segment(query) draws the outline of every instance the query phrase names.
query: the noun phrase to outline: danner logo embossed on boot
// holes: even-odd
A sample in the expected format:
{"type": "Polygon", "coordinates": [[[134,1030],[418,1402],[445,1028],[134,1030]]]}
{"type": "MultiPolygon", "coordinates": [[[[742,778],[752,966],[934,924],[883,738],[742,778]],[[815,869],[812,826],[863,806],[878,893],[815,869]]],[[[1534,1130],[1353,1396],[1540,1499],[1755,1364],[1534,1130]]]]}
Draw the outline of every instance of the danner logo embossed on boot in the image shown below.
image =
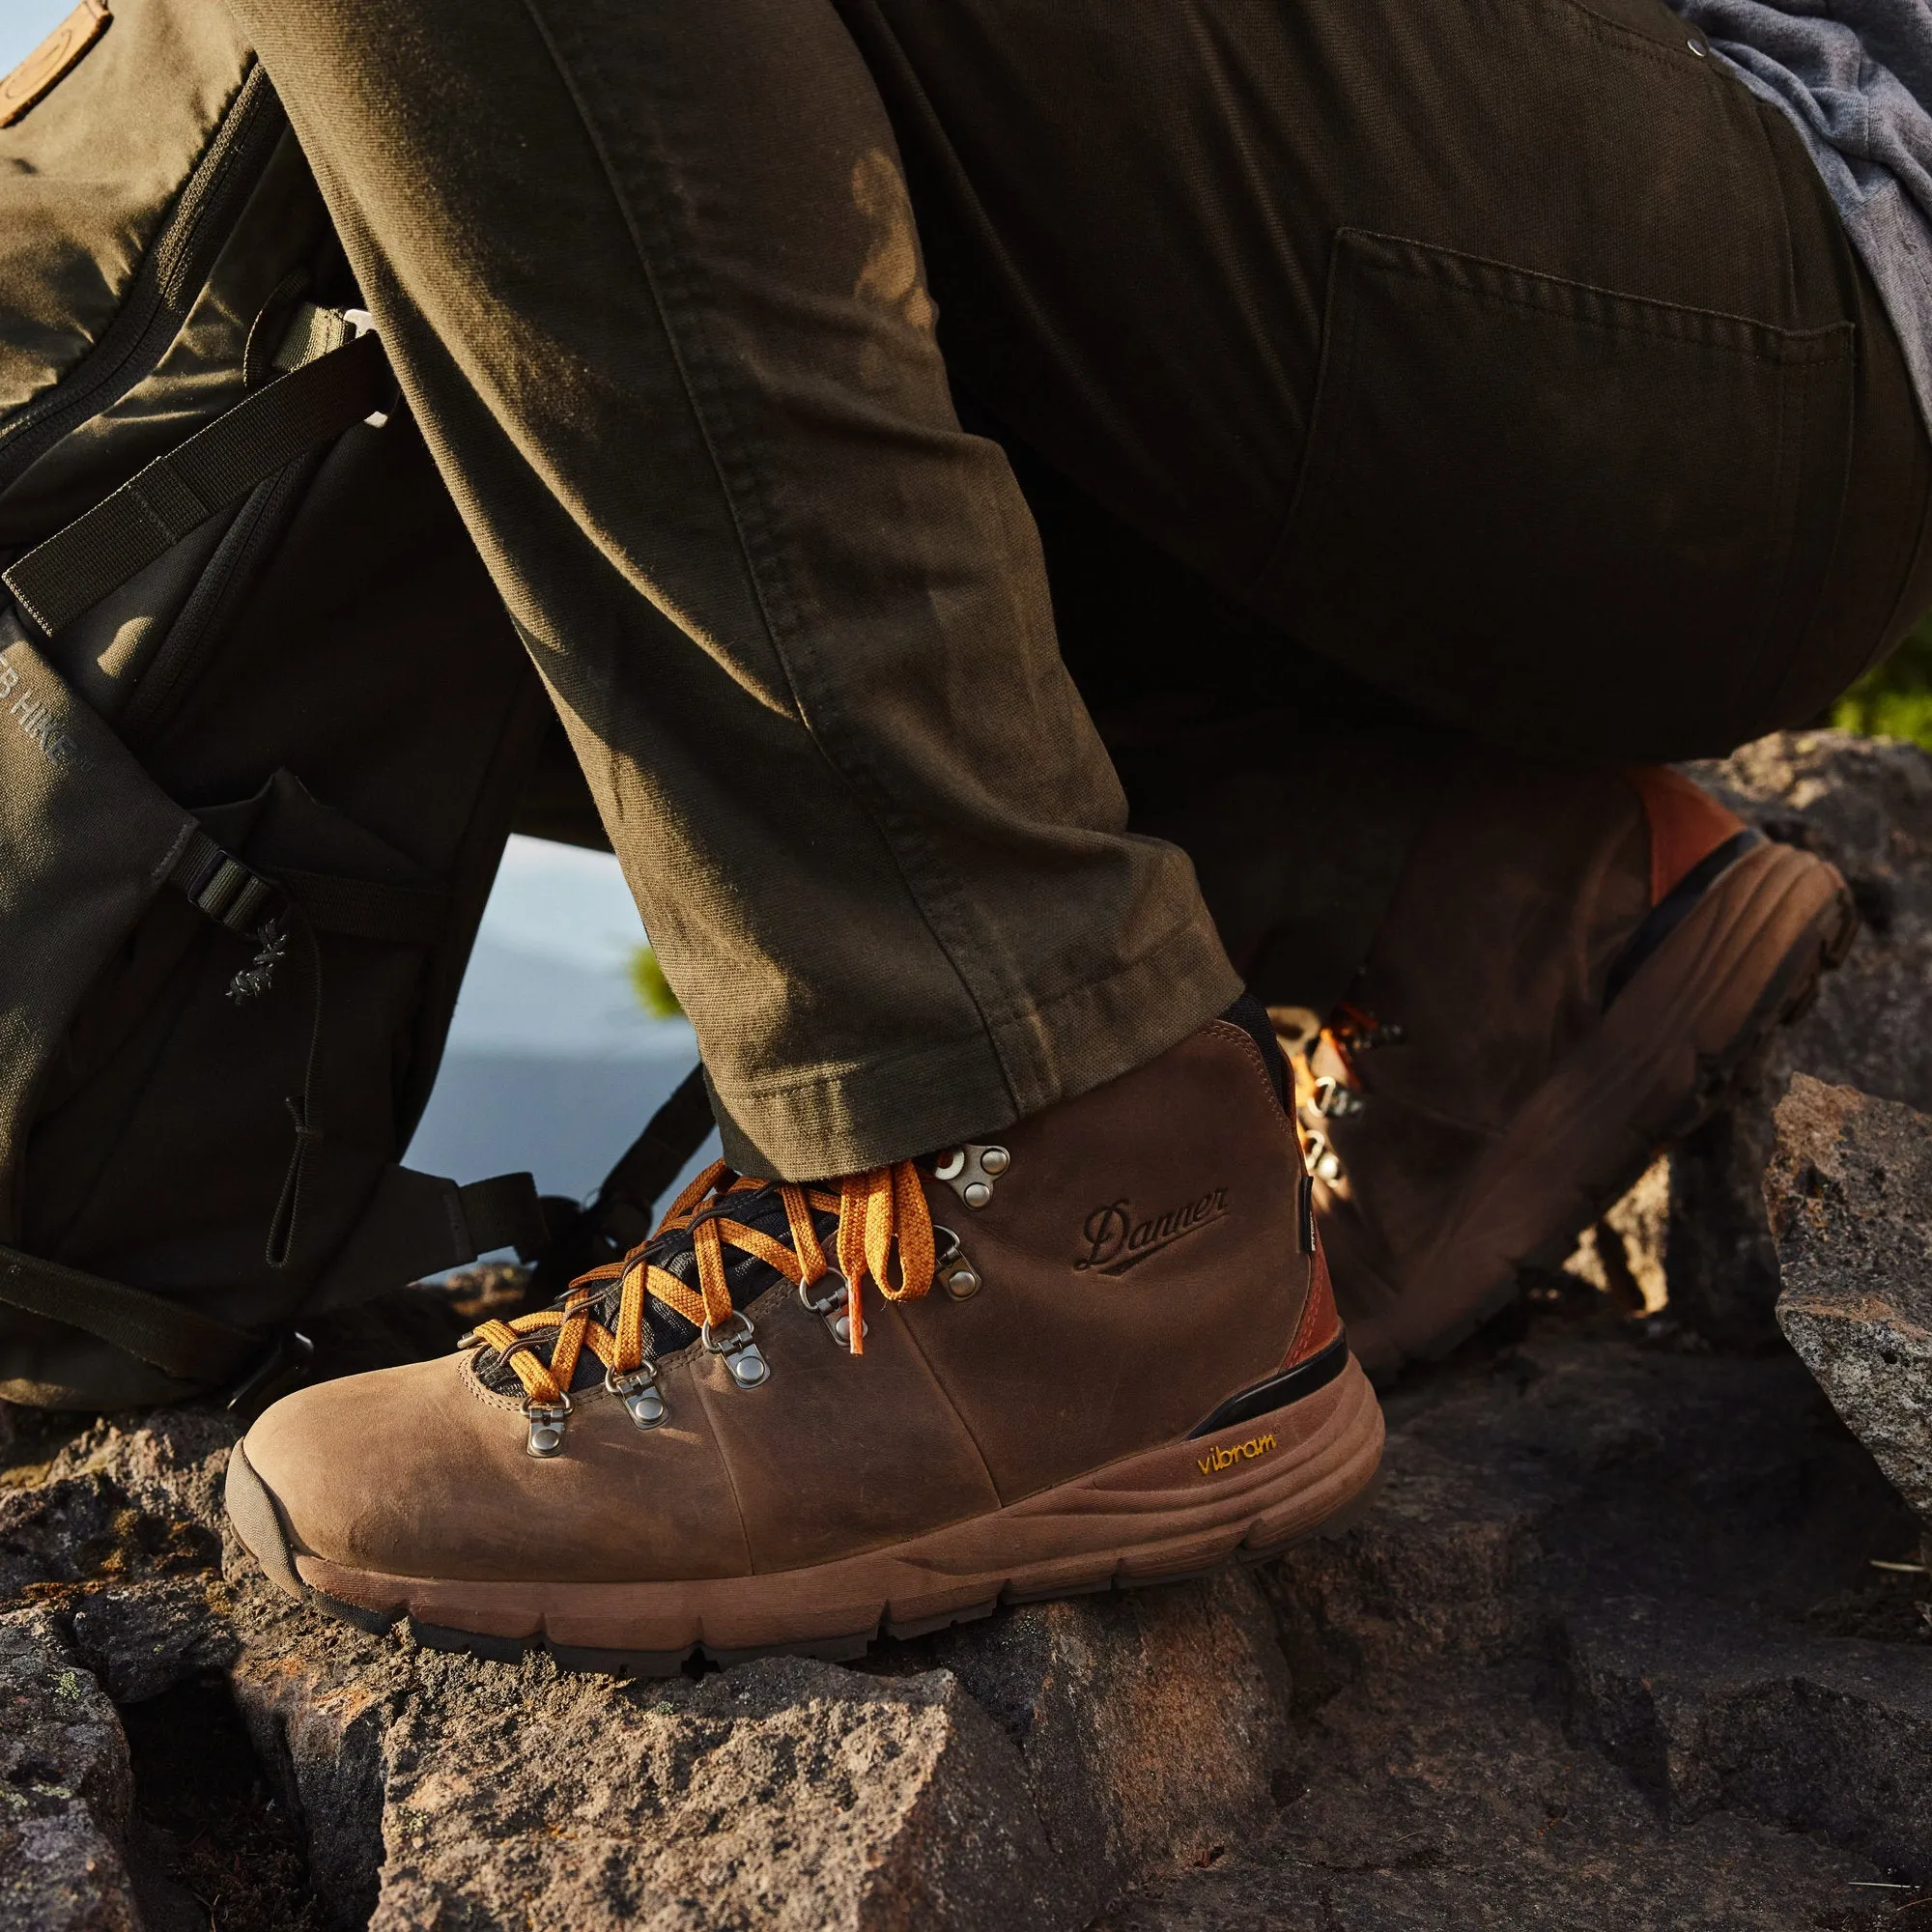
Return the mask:
{"type": "Polygon", "coordinates": [[[1204,1476],[1218,1472],[1271,1452],[1277,1445],[1275,1436],[1269,1433],[1228,1447],[1218,1447],[1198,1460],[1198,1465],[1204,1476]]]}
{"type": "Polygon", "coordinates": [[[1138,1218],[1126,1198],[1094,1209],[1087,1218],[1082,1233],[1090,1251],[1075,1262],[1076,1270],[1092,1270],[1114,1277],[1121,1274],[1227,1213],[1227,1189],[1215,1188],[1184,1206],[1154,1216],[1138,1218]]]}

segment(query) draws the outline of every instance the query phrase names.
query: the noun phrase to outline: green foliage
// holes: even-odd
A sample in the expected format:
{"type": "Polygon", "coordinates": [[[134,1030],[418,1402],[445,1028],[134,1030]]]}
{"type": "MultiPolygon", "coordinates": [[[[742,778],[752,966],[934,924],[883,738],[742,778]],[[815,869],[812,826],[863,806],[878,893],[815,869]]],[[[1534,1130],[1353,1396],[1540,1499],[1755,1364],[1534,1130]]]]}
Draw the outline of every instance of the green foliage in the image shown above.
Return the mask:
{"type": "Polygon", "coordinates": [[[630,979],[635,995],[645,1012],[658,1020],[682,1017],[683,1009],[675,993],[668,984],[655,952],[649,945],[641,945],[634,952],[630,963],[630,979]]]}
{"type": "Polygon", "coordinates": [[[1912,630],[1894,653],[1862,678],[1833,705],[1830,721],[1835,727],[1866,735],[1907,739],[1932,751],[1932,615],[1925,617],[1912,630]]]}

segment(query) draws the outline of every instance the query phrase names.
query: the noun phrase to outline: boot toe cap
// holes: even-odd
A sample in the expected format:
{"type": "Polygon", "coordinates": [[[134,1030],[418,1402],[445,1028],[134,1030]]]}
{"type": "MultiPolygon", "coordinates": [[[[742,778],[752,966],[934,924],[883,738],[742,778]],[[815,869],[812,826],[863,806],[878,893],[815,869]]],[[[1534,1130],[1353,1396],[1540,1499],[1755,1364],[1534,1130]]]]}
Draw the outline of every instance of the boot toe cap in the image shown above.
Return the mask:
{"type": "Polygon", "coordinates": [[[667,1375],[673,1415],[663,1427],[640,1431],[601,1388],[578,1395],[558,1452],[544,1459],[528,1453],[528,1428],[519,1401],[485,1389],[459,1355],[358,1376],[296,1391],[268,1409],[244,1437],[231,1481],[231,1514],[244,1541],[283,1587],[330,1587],[316,1564],[365,1577],[518,1584],[648,1581],[742,1574],[751,1562],[734,1492],[687,1364],[667,1375]],[[272,1544],[279,1536],[296,1581],[277,1575],[272,1544]]]}
{"type": "MultiPolygon", "coordinates": [[[[303,1387],[272,1405],[248,1431],[240,1451],[254,1478],[271,1498],[292,1555],[315,1557],[340,1566],[397,1575],[434,1575],[447,1567],[446,1535],[483,1502],[473,1484],[481,1445],[464,1440],[477,1425],[521,1436],[521,1424],[513,1411],[496,1415],[472,1399],[467,1415],[445,1399],[464,1372],[461,1359],[444,1358],[303,1387]]],[[[250,1527],[237,1518],[245,1541],[250,1527]]]]}

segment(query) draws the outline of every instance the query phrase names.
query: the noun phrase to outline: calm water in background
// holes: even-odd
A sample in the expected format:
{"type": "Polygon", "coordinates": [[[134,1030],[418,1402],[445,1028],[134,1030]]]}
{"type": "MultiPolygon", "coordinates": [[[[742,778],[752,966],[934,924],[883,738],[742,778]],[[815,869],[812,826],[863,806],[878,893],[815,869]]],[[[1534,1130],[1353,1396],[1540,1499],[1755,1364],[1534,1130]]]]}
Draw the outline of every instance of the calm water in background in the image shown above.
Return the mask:
{"type": "MultiPolygon", "coordinates": [[[[545,1192],[582,1197],[593,1187],[697,1059],[692,1034],[685,1022],[650,1019],[630,989],[627,963],[645,937],[613,858],[518,837],[509,842],[461,995],[437,1088],[407,1156],[410,1165],[465,1180],[527,1167],[545,1192]]],[[[716,1157],[715,1136],[699,1159],[716,1157]]]]}

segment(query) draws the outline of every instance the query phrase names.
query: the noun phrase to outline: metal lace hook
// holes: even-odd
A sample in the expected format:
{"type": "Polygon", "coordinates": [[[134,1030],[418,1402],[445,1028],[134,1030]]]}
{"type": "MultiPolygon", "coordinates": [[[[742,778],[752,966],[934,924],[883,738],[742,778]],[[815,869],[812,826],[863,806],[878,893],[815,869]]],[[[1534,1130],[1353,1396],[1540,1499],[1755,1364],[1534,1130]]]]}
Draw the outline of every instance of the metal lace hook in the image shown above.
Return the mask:
{"type": "Polygon", "coordinates": [[[722,1356],[725,1367],[737,1386],[747,1389],[757,1387],[771,1378],[771,1367],[755,1344],[753,1324],[742,1311],[733,1310],[730,1320],[736,1326],[731,1330],[732,1340],[720,1340],[714,1323],[707,1320],[699,1330],[706,1352],[722,1356]]]}
{"type": "Polygon", "coordinates": [[[654,1429],[666,1421],[668,1407],[658,1383],[654,1365],[647,1359],[636,1368],[620,1375],[607,1367],[605,1378],[605,1387],[624,1405],[634,1425],[642,1430],[654,1429]]]}
{"type": "Polygon", "coordinates": [[[572,1406],[568,1392],[561,1392],[556,1403],[542,1403],[527,1397],[522,1407],[528,1425],[526,1452],[536,1459],[550,1459],[559,1454],[563,1445],[566,1422],[572,1411],[572,1406]]]}

